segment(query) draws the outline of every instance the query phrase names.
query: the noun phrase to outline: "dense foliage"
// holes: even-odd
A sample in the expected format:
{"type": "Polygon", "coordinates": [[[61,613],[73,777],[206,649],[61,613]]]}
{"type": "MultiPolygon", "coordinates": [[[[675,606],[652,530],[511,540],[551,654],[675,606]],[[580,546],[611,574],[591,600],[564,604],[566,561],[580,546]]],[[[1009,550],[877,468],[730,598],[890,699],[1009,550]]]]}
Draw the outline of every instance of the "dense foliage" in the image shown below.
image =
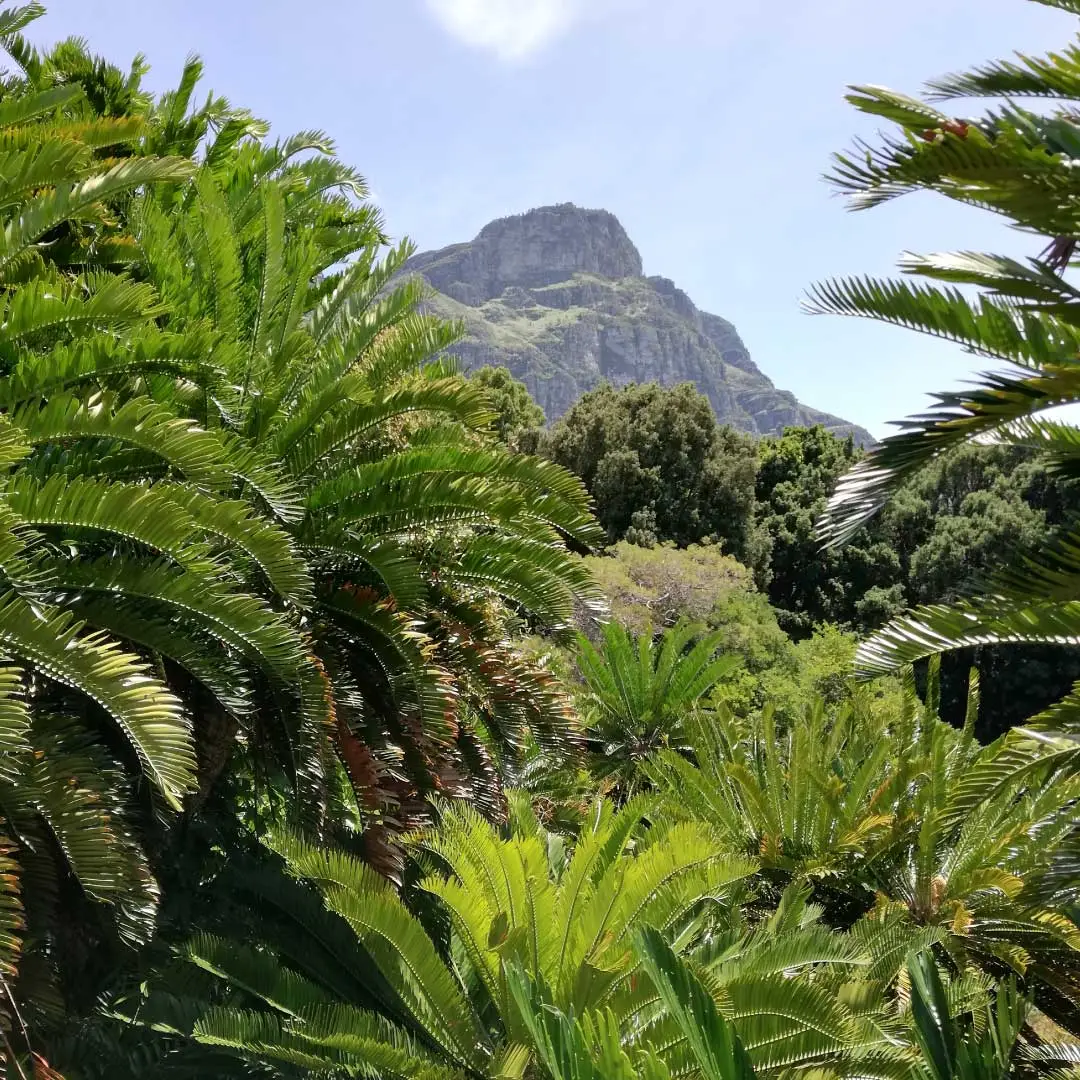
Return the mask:
{"type": "MultiPolygon", "coordinates": [[[[588,488],[609,539],[644,547],[709,544],[750,566],[782,629],[798,641],[829,625],[862,634],[878,629],[908,606],[948,602],[978,587],[986,575],[1017,551],[1047,538],[1080,508],[1080,485],[1052,468],[1049,459],[1030,448],[971,445],[933,461],[910,478],[877,517],[853,533],[842,546],[823,548],[815,529],[836,483],[863,455],[849,439],[839,439],[821,428],[793,429],[753,444],[715,422],[704,398],[691,386],[651,387],[601,388],[588,394],[540,441],[541,451],[579,474],[588,488]]],[[[988,691],[978,734],[988,740],[1060,698],[1080,676],[1080,653],[1035,647],[1019,655],[986,645],[945,664],[944,711],[955,723],[962,720],[967,669],[975,663],[988,691]]],[[[685,581],[663,595],[675,595],[703,585],[696,569],[684,560],[685,581]]],[[[594,569],[602,581],[617,571],[598,564],[594,569]]],[[[710,596],[727,591],[710,580],[710,596]]]]}
{"type": "Polygon", "coordinates": [[[633,384],[618,390],[606,384],[585,394],[544,438],[542,453],[581,477],[593,497],[596,513],[611,542],[626,539],[647,544],[667,539],[683,546],[708,538],[724,538],[727,550],[748,565],[755,566],[764,554],[753,515],[756,450],[751,439],[717,423],[709,401],[689,383],[672,388],[633,384]]]}
{"type": "Polygon", "coordinates": [[[545,421],[544,411],[532,398],[526,386],[514,377],[506,367],[486,366],[473,371],[468,375],[471,382],[484,388],[490,406],[495,413],[494,430],[499,439],[512,449],[534,454],[538,447],[545,421]]]}
{"type": "Polygon", "coordinates": [[[497,807],[500,796],[491,756],[519,743],[526,726],[551,750],[574,736],[560,691],[508,651],[509,621],[526,616],[557,632],[592,586],[564,540],[586,544],[594,531],[580,483],[554,465],[508,453],[488,432],[491,414],[485,395],[432,356],[452,341],[457,330],[417,313],[418,287],[392,283],[409,248],[380,253],[385,237],[360,179],[316,132],[269,144],[264,126],[217,99],[190,113],[199,67],[189,63],[178,90],[155,103],[138,92],[138,69],[123,83],[125,116],[103,106],[120,74],[88,56],[79,68],[101,93],[66,75],[77,42],[43,59],[16,33],[36,9],[8,12],[3,42],[22,70],[4,83],[0,127],[4,148],[3,347],[3,654],[4,897],[0,962],[11,981],[0,1012],[21,1024],[63,1025],[65,1009],[91,1001],[121,951],[153,937],[163,886],[147,847],[176,833],[178,810],[197,811],[229,769],[262,792],[286,797],[281,814],[317,836],[350,839],[388,873],[400,862],[385,833],[427,819],[424,796],[436,791],[497,807]]]}
{"type": "MultiPolygon", "coordinates": [[[[1029,413],[1074,395],[1068,152],[1073,122],[1066,111],[1047,125],[1010,105],[979,128],[878,90],[856,100],[915,133],[843,175],[869,199],[921,183],[982,201],[1056,237],[1049,261],[1023,265],[968,256],[920,262],[922,271],[993,290],[977,310],[958,293],[848,284],[819,289],[818,302],[942,331],[1028,369],[955,402],[865,458],[819,428],[756,444],[718,425],[693,387],[597,389],[541,438],[542,415],[504,370],[460,376],[450,353],[458,328],[423,313],[423,288],[401,274],[410,247],[390,248],[361,178],[317,131],[271,142],[266,125],[215,96],[192,108],[201,66],[190,61],[175,92],[146,94],[141,60],[123,72],[72,40],[41,54],[21,35],[40,8],[0,10],[0,42],[14,65],[0,79],[0,1077],[24,1080],[364,1077],[380,1080],[842,1080],[1064,1080],[1080,1069],[1080,753],[1064,731],[1077,695],[1037,724],[981,741],[1005,717],[1023,719],[1076,673],[1007,647],[1075,645],[1074,428],[1029,413]],[[975,645],[980,673],[943,669],[938,652],[975,645]],[[911,604],[930,603],[863,643],[855,637],[911,604]],[[857,651],[864,671],[895,671],[864,685],[847,678],[857,651]],[[819,553],[814,523],[825,510],[832,547],[819,553]],[[988,430],[1009,446],[969,445],[988,430]]],[[[1075,53],[953,77],[938,92],[1067,93],[1080,60],[1075,53]]]]}

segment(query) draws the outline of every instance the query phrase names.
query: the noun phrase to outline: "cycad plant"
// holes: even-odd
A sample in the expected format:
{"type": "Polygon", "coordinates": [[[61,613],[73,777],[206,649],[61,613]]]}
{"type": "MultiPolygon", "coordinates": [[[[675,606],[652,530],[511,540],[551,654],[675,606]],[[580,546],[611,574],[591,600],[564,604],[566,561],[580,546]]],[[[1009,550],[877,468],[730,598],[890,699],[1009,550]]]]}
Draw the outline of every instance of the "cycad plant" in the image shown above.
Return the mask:
{"type": "MultiPolygon", "coordinates": [[[[555,631],[567,627],[575,599],[592,595],[587,573],[567,542],[584,549],[597,535],[581,482],[557,466],[505,450],[487,429],[492,416],[482,389],[459,377],[452,359],[432,359],[453,344],[459,329],[417,312],[423,287],[403,274],[410,248],[403,244],[380,260],[382,233],[359,176],[330,156],[331,146],[322,134],[308,133],[275,146],[248,139],[207,161],[189,186],[146,198],[134,211],[148,274],[168,307],[171,333],[203,337],[211,371],[192,388],[168,386],[166,406],[222,438],[253,466],[237,487],[258,506],[265,528],[283,531],[306,572],[301,592],[282,598],[300,615],[312,662],[305,677],[320,703],[303,738],[312,761],[332,749],[346,768],[362,812],[374,823],[414,821],[427,794],[468,795],[499,812],[497,761],[519,751],[526,728],[550,749],[565,747],[574,734],[569,708],[553,680],[508,647],[512,626],[526,620],[555,631]]],[[[254,564],[255,586],[273,584],[274,565],[254,564]]]]}
{"type": "Polygon", "coordinates": [[[495,759],[515,752],[526,726],[551,747],[573,737],[568,708],[549,678],[512,655],[509,631],[527,619],[557,630],[588,581],[567,542],[584,546],[595,532],[581,485],[558,468],[501,450],[487,429],[487,401],[435,355],[453,340],[454,330],[416,313],[418,286],[396,282],[407,248],[381,259],[385,236],[360,180],[316,133],[269,145],[262,125],[218,99],[190,111],[199,65],[190,63],[177,90],[155,104],[139,89],[140,64],[124,77],[71,41],[42,57],[18,33],[40,6],[0,13],[0,41],[19,69],[0,80],[0,478],[0,649],[2,657],[0,1024],[17,1060],[30,1061],[39,1013],[57,1023],[120,964],[110,947],[145,941],[154,928],[158,888],[146,841],[158,848],[181,807],[194,814],[241,746],[247,781],[300,798],[273,803],[302,828],[325,829],[331,803],[389,873],[399,863],[378,829],[409,824],[431,791],[472,796],[494,815],[503,811],[495,759]]]}
{"type": "MultiPolygon", "coordinates": [[[[811,291],[811,311],[868,317],[952,341],[1001,368],[979,375],[970,389],[939,394],[933,410],[902,423],[902,432],[886,440],[841,480],[820,528],[827,543],[844,543],[922,464],[967,442],[994,440],[1045,454],[1063,476],[1076,476],[1080,435],[1071,415],[1054,410],[1080,400],[1080,292],[1069,280],[1080,224],[1080,188],[1077,183],[1080,137],[1075,105],[1080,95],[1080,52],[1074,47],[1043,57],[1019,56],[931,82],[924,101],[877,87],[855,87],[848,99],[860,111],[895,124],[896,133],[837,157],[832,179],[856,209],[870,208],[911,192],[927,190],[996,214],[1025,233],[1041,237],[1042,255],[1025,260],[970,252],[904,256],[900,270],[918,281],[863,278],[828,282],[811,291]],[[981,116],[963,118],[945,110],[947,102],[974,97],[991,99],[981,116]]],[[[892,622],[859,649],[859,668],[870,675],[951,649],[1004,642],[1076,645],[1080,640],[1077,592],[1080,579],[1080,534],[1074,524],[1048,546],[1016,553],[973,595],[955,604],[924,607],[892,622]]],[[[1080,707],[1078,692],[1041,720],[1060,725],[1080,707]]],[[[1080,16],[1076,0],[1052,0],[1053,5],[1080,16]]]]}
{"type": "MultiPolygon", "coordinates": [[[[569,1014],[547,1003],[535,984],[517,969],[513,973],[513,986],[540,1058],[552,1080],[666,1080],[677,1075],[699,1080],[750,1080],[768,1073],[756,1065],[734,1023],[725,1016],[702,977],[653,930],[644,929],[636,940],[643,966],[672,1025],[673,1039],[643,1039],[641,1044],[628,1046],[612,1012],[569,1014]]],[[[877,1067],[886,1075],[933,1080],[1001,1080],[1012,1075],[1036,1074],[1042,1069],[1061,1076],[1071,1075],[1078,1048],[1071,1044],[1031,1047],[1019,1039],[1028,1008],[1013,985],[1003,984],[995,999],[992,995],[968,1008],[944,982],[927,949],[909,956],[909,978],[912,989],[910,1028],[903,1040],[908,1046],[893,1045],[891,1055],[884,1054],[856,1075],[872,1075],[877,1067]]]]}
{"type": "MultiPolygon", "coordinates": [[[[0,717],[0,840],[5,864],[0,905],[0,1027],[9,1031],[8,1054],[24,1053],[25,1034],[44,1014],[58,1020],[68,994],[78,995],[81,975],[108,956],[110,942],[143,943],[154,930],[159,890],[131,821],[138,796],[175,809],[195,783],[196,760],[189,716],[147,655],[87,624],[72,594],[77,574],[128,547],[155,551],[192,576],[208,577],[215,552],[180,501],[197,495],[180,483],[152,492],[135,475],[80,470],[78,463],[122,452],[123,432],[113,439],[98,421],[96,395],[88,392],[80,406],[62,390],[80,356],[121,352],[116,343],[134,327],[150,325],[160,308],[151,288],[127,275],[96,269],[130,246],[114,209],[151,184],[183,182],[193,170],[185,159],[123,156],[139,127],[126,119],[85,119],[85,97],[77,84],[39,90],[8,84],[0,100],[0,305],[0,381],[3,509],[0,515],[0,638],[4,660],[0,717]]],[[[3,34],[11,35],[33,10],[3,13],[3,34]]],[[[215,551],[223,567],[236,549],[226,538],[215,551]]]]}
{"type": "MultiPolygon", "coordinates": [[[[382,1078],[617,1078],[621,1076],[712,1078],[720,1060],[762,1077],[859,1076],[895,1080],[923,1075],[917,1032],[923,1020],[905,968],[910,951],[925,951],[944,940],[940,932],[898,933],[893,925],[868,922],[849,932],[826,927],[804,889],[792,887],[765,905],[752,886],[753,860],[725,855],[702,825],[643,828],[644,803],[637,799],[617,812],[603,802],[573,850],[538,826],[521,805],[509,839],[469,810],[449,809],[440,827],[416,838],[417,852],[430,867],[420,883],[421,919],[380,876],[351,857],[283,836],[270,840],[296,880],[287,890],[268,875],[246,888],[265,891],[260,907],[289,915],[273,936],[252,935],[247,943],[203,932],[187,943],[176,960],[107,1006],[147,1035],[142,1068],[184,1070],[201,1061],[230,1076],[224,1055],[273,1076],[373,1075],[382,1078]]],[[[994,1015],[995,981],[974,969],[959,971],[950,963],[936,976],[948,1008],[936,1016],[977,1047],[994,1015]]],[[[1012,1062],[1017,1029],[995,1031],[998,1062],[1012,1062]]],[[[1074,1050],[1045,1050],[1042,1065],[1066,1064],[1074,1050]]],[[[275,924],[259,916],[257,929],[275,924]]]]}
{"type": "Polygon", "coordinates": [[[665,748],[683,752],[688,749],[687,722],[698,709],[708,708],[711,695],[740,662],[738,656],[718,654],[722,634],[705,632],[687,620],[654,636],[647,630],[636,636],[613,620],[603,627],[599,648],[581,634],[578,639],[578,666],[584,685],[581,697],[591,750],[590,766],[602,785],[627,797],[640,787],[642,766],[652,755],[665,748]]]}
{"type": "MultiPolygon", "coordinates": [[[[669,1061],[674,1055],[671,1043],[628,1047],[612,1011],[574,1015],[548,1003],[542,989],[518,967],[510,971],[512,988],[537,1053],[552,1080],[671,1080],[669,1061]]],[[[754,1080],[757,1074],[733,1025],[724,1018],[705,986],[656,931],[646,928],[638,934],[636,945],[648,977],[672,1019],[679,1037],[676,1043],[687,1048],[692,1074],[684,1066],[676,1075],[692,1075],[705,1080],[754,1080]]]]}
{"type": "MultiPolygon", "coordinates": [[[[412,845],[428,868],[419,885],[441,916],[430,928],[412,913],[391,884],[351,856],[283,835],[269,841],[292,875],[316,889],[326,909],[323,917],[295,922],[278,940],[250,945],[201,934],[186,947],[189,960],[216,978],[219,1004],[197,1016],[191,1030],[197,1043],[229,1048],[246,1060],[302,1065],[313,1075],[374,1074],[386,1079],[428,1076],[523,1077],[531,1059],[530,1038],[506,972],[510,963],[551,987],[555,1005],[577,1011],[614,1005],[623,1013],[639,995],[633,939],[641,924],[659,927],[682,948],[698,936],[701,917],[724,902],[754,869],[752,860],[718,854],[706,830],[692,823],[641,834],[644,805],[636,800],[616,813],[603,801],[571,854],[523,811],[517,817],[523,827],[505,840],[474,811],[448,805],[439,827],[416,836],[412,845]],[[381,1017],[359,1006],[348,987],[383,988],[381,1017]],[[357,944],[327,955],[325,919],[335,928],[348,927],[357,944]]],[[[147,998],[140,992],[113,1007],[148,1027],[174,1031],[212,989],[185,1003],[182,991],[191,981],[176,968],[147,998]]]]}
{"type": "Polygon", "coordinates": [[[1080,782],[1062,768],[1054,746],[1004,740],[982,749],[971,735],[978,703],[972,697],[965,731],[955,732],[907,688],[903,710],[892,716],[875,707],[869,694],[855,694],[852,703],[832,715],[820,704],[789,729],[779,728],[769,712],[742,722],[721,712],[698,721],[693,730],[694,760],[666,751],[648,767],[668,818],[707,821],[716,829],[722,850],[758,857],[764,894],[792,887],[807,888],[831,925],[851,929],[874,954],[875,977],[890,981],[900,975],[907,950],[935,945],[960,975],[975,970],[995,977],[1007,971],[1021,979],[1044,1011],[1074,1032],[1080,1031],[1080,930],[1065,913],[1080,900],[1076,811],[1080,782]]]}

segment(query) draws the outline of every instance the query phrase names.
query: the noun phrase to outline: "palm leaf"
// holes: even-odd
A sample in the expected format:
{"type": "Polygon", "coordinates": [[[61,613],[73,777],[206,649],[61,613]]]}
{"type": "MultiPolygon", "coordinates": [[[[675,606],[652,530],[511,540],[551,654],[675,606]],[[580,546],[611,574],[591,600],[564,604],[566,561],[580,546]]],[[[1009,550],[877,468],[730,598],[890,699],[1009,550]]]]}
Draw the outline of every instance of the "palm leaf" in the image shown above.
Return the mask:
{"type": "Polygon", "coordinates": [[[643,967],[655,986],[668,1013],[675,1021],[692,1054],[693,1060],[704,1080],[752,1080],[756,1073],[738,1036],[720,1013],[710,995],[657,931],[645,928],[638,935],[636,941],[643,967]]]}
{"type": "Polygon", "coordinates": [[[61,222],[78,220],[92,214],[102,200],[147,184],[183,180],[194,172],[191,163],[182,159],[133,158],[118,163],[103,173],[79,182],[59,185],[54,191],[40,195],[26,203],[18,219],[8,224],[0,235],[0,276],[4,275],[12,265],[28,248],[61,222]]]}
{"type": "Polygon", "coordinates": [[[195,764],[190,728],[179,701],[148,673],[147,667],[101,634],[82,634],[82,625],[63,612],[35,609],[12,593],[0,598],[0,639],[11,652],[33,664],[43,674],[88,696],[112,717],[139,758],[143,768],[170,805],[178,808],[183,794],[193,786],[195,764]]]}

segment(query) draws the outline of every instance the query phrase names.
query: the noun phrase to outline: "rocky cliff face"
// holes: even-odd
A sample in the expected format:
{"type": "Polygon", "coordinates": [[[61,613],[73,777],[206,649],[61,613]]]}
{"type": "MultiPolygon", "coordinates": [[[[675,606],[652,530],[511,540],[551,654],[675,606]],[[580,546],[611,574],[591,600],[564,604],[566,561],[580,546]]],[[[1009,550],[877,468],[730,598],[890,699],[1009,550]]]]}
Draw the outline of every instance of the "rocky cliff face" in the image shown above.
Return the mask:
{"type": "Polygon", "coordinates": [[[644,277],[640,255],[618,220],[611,213],[562,204],[491,222],[473,241],[414,256],[408,269],[422,275],[437,292],[430,303],[438,314],[465,322],[467,338],[454,349],[470,370],[490,363],[507,367],[526,384],[551,421],[562,415],[582,393],[606,379],[615,385],[653,380],[667,386],[691,380],[709,398],[720,420],[754,434],[776,434],[789,425],[824,424],[828,429],[869,445],[873,437],[857,426],[799,403],[792,394],[778,389],[755,365],[732,323],[698,310],[687,295],[664,277],[644,277]]]}

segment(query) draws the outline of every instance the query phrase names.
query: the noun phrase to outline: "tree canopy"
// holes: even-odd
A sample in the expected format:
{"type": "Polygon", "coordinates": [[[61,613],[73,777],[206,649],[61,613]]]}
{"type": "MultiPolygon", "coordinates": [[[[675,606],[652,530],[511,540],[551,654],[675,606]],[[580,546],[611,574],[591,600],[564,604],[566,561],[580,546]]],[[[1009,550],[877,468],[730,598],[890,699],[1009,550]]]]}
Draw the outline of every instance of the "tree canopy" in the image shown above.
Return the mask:
{"type": "Polygon", "coordinates": [[[542,443],[543,454],[581,477],[592,496],[598,518],[611,542],[626,539],[647,544],[667,539],[683,547],[707,538],[722,540],[726,551],[752,567],[761,564],[767,551],[753,520],[756,450],[751,438],[719,425],[707,399],[690,384],[667,388],[656,384],[632,385],[617,389],[605,384],[585,394],[552,428],[542,443]]]}

